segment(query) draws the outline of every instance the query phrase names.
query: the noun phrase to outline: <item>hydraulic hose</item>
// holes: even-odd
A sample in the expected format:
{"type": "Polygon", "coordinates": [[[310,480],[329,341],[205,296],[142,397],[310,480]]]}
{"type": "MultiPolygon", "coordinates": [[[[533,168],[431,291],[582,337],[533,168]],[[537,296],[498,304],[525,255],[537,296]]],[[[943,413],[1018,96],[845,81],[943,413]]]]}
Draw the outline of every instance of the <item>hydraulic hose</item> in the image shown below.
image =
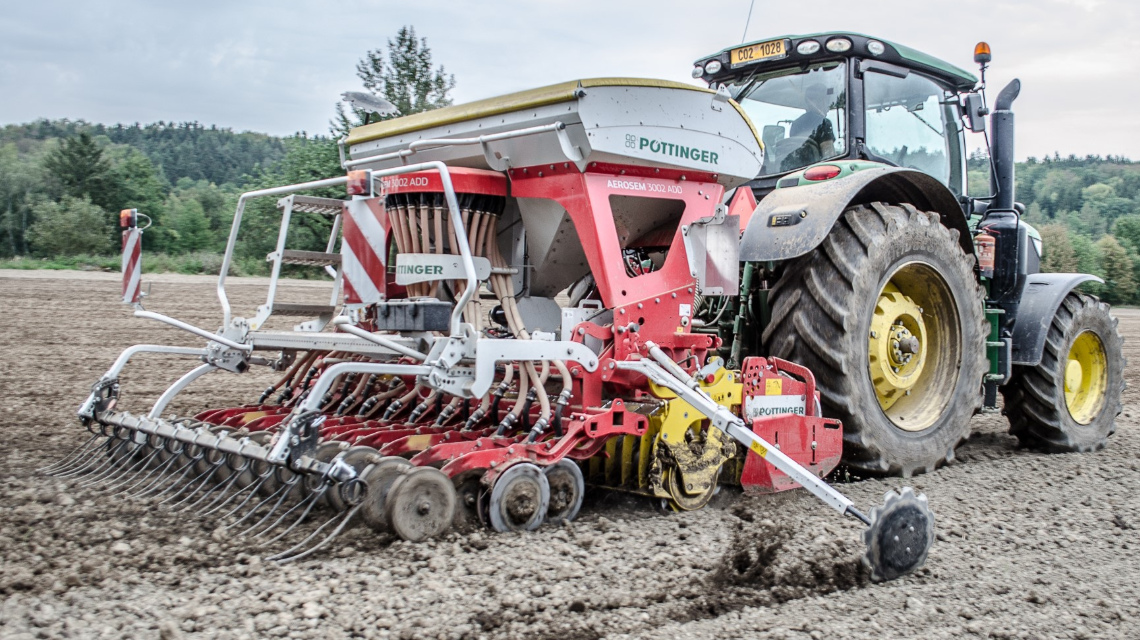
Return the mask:
{"type": "Polygon", "coordinates": [[[415,399],[424,388],[422,384],[417,384],[408,393],[392,402],[385,411],[382,417],[383,420],[389,420],[395,416],[403,406],[415,399]]]}
{"type": "Polygon", "coordinates": [[[463,429],[470,430],[484,418],[489,413],[493,422],[498,420],[499,406],[504,395],[511,388],[514,370],[513,364],[507,362],[503,379],[493,392],[484,396],[483,401],[478,409],[468,418],[463,429]]]}
{"type": "Polygon", "coordinates": [[[292,380],[297,374],[298,368],[314,354],[307,352],[304,357],[296,361],[288,367],[282,376],[274,383],[267,387],[258,400],[258,404],[264,404],[267,399],[276,391],[282,388],[287,382],[292,380]]]}

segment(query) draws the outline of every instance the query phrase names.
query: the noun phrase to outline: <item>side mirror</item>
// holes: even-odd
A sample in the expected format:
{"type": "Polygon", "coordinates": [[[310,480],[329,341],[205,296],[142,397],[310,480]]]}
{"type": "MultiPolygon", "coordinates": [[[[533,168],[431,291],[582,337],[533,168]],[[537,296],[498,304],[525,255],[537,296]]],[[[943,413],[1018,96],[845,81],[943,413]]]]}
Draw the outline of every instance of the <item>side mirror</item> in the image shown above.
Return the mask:
{"type": "Polygon", "coordinates": [[[989,113],[989,109],[984,106],[984,102],[980,93],[971,93],[965,95],[964,100],[963,113],[966,124],[970,131],[977,133],[984,133],[986,130],[986,117],[989,113]]]}

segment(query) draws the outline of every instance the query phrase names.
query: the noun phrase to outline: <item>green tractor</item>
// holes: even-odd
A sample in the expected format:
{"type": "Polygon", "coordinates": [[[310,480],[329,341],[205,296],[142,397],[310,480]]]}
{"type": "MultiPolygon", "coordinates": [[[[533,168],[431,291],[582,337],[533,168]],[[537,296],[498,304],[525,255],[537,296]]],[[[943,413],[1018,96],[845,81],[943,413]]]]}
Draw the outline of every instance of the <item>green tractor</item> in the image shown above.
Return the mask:
{"type": "Polygon", "coordinates": [[[1042,248],[1039,233],[1021,219],[1024,209],[1014,195],[1014,101],[1021,87],[1016,79],[999,93],[990,114],[983,89],[990,48],[981,42],[974,51],[983,78],[904,46],[850,32],[775,38],[730,48],[697,61],[692,75],[734,99],[748,115],[765,147],[761,174],[734,195],[732,211],[747,212],[740,248],[742,267],[740,298],[704,299],[694,324],[723,338],[722,355],[733,369],[748,355],[771,355],[807,365],[817,376],[824,414],[844,421],[844,461],[857,472],[908,476],[932,470],[954,458],[956,447],[969,436],[971,415],[997,409],[1000,390],[1012,432],[1026,446],[1059,452],[1099,450],[1114,431],[1124,385],[1122,343],[1108,305],[1075,289],[1095,275],[1038,273],[1042,248]],[[989,194],[968,194],[965,131],[986,132],[989,114],[991,173],[989,194]]]}

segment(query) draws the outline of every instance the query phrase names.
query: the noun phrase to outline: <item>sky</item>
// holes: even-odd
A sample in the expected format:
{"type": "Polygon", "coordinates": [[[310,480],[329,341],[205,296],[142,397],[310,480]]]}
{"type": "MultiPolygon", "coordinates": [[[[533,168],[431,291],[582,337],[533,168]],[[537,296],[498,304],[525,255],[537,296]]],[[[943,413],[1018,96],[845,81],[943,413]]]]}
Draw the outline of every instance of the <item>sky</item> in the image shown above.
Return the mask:
{"type": "Polygon", "coordinates": [[[911,46],[973,71],[972,48],[979,39],[991,43],[994,59],[987,77],[991,100],[1010,79],[1020,78],[1023,90],[1017,104],[1017,156],[1108,154],[1140,159],[1140,121],[1131,105],[1140,104],[1140,3],[1135,0],[877,0],[866,2],[822,0],[756,1],[747,25],[750,0],[556,1],[285,1],[197,0],[190,2],[0,0],[0,125],[47,117],[110,123],[189,121],[281,135],[297,132],[325,133],[340,92],[360,89],[353,67],[366,50],[380,48],[405,24],[427,39],[435,61],[456,77],[453,99],[459,103],[575,78],[607,76],[657,77],[689,82],[693,60],[741,42],[747,26],[748,41],[789,34],[837,30],[861,32],[911,46]]]}

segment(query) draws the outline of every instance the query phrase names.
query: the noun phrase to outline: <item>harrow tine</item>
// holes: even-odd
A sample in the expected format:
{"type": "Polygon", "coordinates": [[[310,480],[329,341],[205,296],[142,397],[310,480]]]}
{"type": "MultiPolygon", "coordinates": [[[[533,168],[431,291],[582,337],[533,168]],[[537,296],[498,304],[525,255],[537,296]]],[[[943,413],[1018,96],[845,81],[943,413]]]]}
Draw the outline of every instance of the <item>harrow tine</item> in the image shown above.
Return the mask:
{"type": "Polygon", "coordinates": [[[139,445],[138,448],[128,451],[123,457],[116,461],[110,470],[99,478],[86,480],[79,485],[84,487],[117,482],[123,477],[131,474],[139,468],[138,462],[135,458],[140,452],[143,445],[139,445]]]}
{"type": "Polygon", "coordinates": [[[103,454],[110,455],[117,447],[114,437],[107,437],[106,441],[96,448],[84,459],[65,471],[55,474],[57,478],[66,479],[76,477],[97,467],[101,468],[100,461],[103,454]]]}
{"type": "Polygon", "coordinates": [[[235,483],[240,475],[235,473],[224,481],[216,484],[208,489],[205,493],[195,501],[189,504],[179,511],[184,512],[196,507],[208,498],[216,491],[221,490],[215,497],[215,502],[228,491],[231,486],[235,483]]]}
{"type": "Polygon", "coordinates": [[[103,435],[97,432],[84,443],[75,448],[68,454],[61,459],[47,465],[36,470],[37,473],[52,474],[66,466],[72,461],[85,452],[92,443],[103,435]]]}
{"type": "Polygon", "coordinates": [[[75,459],[65,467],[51,471],[51,475],[60,478],[68,477],[74,471],[86,465],[92,460],[98,458],[100,451],[110,447],[111,437],[100,435],[103,440],[91,448],[85,453],[75,459]]]}
{"type": "Polygon", "coordinates": [[[267,520],[283,503],[299,479],[289,483],[286,483],[267,499],[260,502],[244,516],[239,520],[231,525],[227,529],[240,523],[259,511],[261,507],[272,501],[274,497],[280,494],[276,501],[267,513],[253,525],[238,535],[244,536],[267,520]]]}
{"type": "Polygon", "coordinates": [[[182,496],[182,499],[171,505],[171,508],[178,507],[193,497],[196,493],[204,488],[220,466],[220,462],[210,466],[208,470],[197,476],[185,485],[183,489],[177,492],[159,504],[165,504],[178,497],[182,496]],[[191,490],[186,491],[187,487],[191,490]]]}
{"type": "Polygon", "coordinates": [[[300,517],[296,520],[282,532],[261,543],[260,546],[267,546],[276,542],[287,535],[302,522],[309,517],[309,513],[316,505],[320,500],[320,496],[324,495],[324,491],[316,491],[306,499],[297,504],[291,509],[287,511],[271,525],[258,534],[252,537],[260,537],[267,534],[292,512],[299,508],[303,504],[308,503],[302,512],[300,517]]]}
{"type": "MultiPolygon", "coordinates": [[[[92,459],[98,457],[100,450],[110,447],[114,437],[113,431],[107,431],[100,425],[100,431],[92,431],[96,434],[88,441],[88,444],[94,444],[85,451],[75,456],[65,465],[61,467],[57,466],[50,473],[58,477],[64,474],[68,474],[85,465],[92,459]]],[[[91,430],[91,424],[87,426],[91,430]]]]}
{"type": "Polygon", "coordinates": [[[96,477],[87,478],[77,483],[77,487],[86,488],[95,487],[110,482],[115,482],[123,473],[127,472],[134,467],[134,463],[132,462],[123,467],[116,463],[101,473],[96,477]]]}
{"type": "Polygon", "coordinates": [[[154,450],[133,465],[129,465],[126,471],[110,481],[109,485],[105,487],[105,491],[114,491],[125,484],[129,482],[143,472],[147,466],[160,452],[159,450],[154,450]]]}
{"type": "MultiPolygon", "coordinates": [[[[164,462],[153,469],[149,473],[136,483],[124,489],[114,496],[117,497],[128,494],[138,486],[144,483],[157,473],[158,478],[163,478],[162,472],[179,459],[177,455],[172,455],[164,462]]],[[[152,484],[143,489],[140,493],[145,492],[152,484]]],[[[136,497],[132,495],[128,497],[136,497]]]]}
{"type": "MultiPolygon", "coordinates": [[[[95,482],[115,471],[116,454],[130,442],[129,439],[123,439],[120,443],[111,450],[107,455],[106,460],[92,468],[80,471],[98,476],[95,482]]],[[[81,474],[78,472],[65,477],[76,477],[81,474]]]]}
{"type": "MultiPolygon", "coordinates": [[[[270,469],[258,477],[257,489],[256,487],[241,502],[237,503],[237,507],[231,509],[222,515],[222,519],[228,518],[239,511],[257,495],[260,488],[264,484],[269,480],[269,477],[274,470],[270,469]]],[[[265,500],[260,501],[250,512],[257,511],[261,504],[273,499],[278,493],[274,492],[265,500]]],[[[233,524],[235,525],[246,518],[242,518],[233,524]]],[[[228,529],[234,525],[230,525],[224,528],[228,529]]],[[[246,517],[250,516],[248,512],[246,517]]]]}
{"type": "Polygon", "coordinates": [[[343,514],[335,515],[324,523],[298,544],[284,551],[267,558],[279,564],[285,564],[305,558],[325,547],[345,529],[363,505],[358,504],[343,514]],[[285,555],[301,547],[320,533],[324,528],[339,519],[341,520],[335,529],[317,544],[302,552],[291,556],[285,555]]]}
{"type": "MultiPolygon", "coordinates": [[[[177,476],[173,483],[167,485],[165,489],[158,493],[154,493],[147,496],[148,497],[158,498],[163,496],[176,486],[178,486],[191,470],[198,460],[197,458],[193,458],[180,468],[181,474],[177,476]]],[[[161,482],[159,482],[157,486],[162,487],[161,482]]],[[[183,485],[182,490],[186,487],[183,485]]],[[[175,472],[177,475],[178,471],[175,472]]]]}
{"type": "Polygon", "coordinates": [[[252,460],[243,456],[241,458],[243,464],[238,467],[231,466],[229,457],[223,456],[221,463],[230,467],[231,474],[226,480],[211,488],[204,496],[194,503],[188,506],[185,510],[192,508],[200,504],[211,494],[220,488],[222,490],[215,495],[213,500],[208,503],[197,512],[198,516],[203,511],[214,505],[226,495],[231,487],[235,485],[240,478],[249,470],[252,465],[252,460]]]}
{"type": "MultiPolygon", "coordinates": [[[[295,526],[298,526],[314,507],[321,496],[325,495],[325,485],[310,494],[303,500],[295,504],[267,527],[260,530],[260,532],[254,535],[255,538],[265,535],[275,529],[291,513],[303,507],[305,508],[301,513],[301,517],[286,529],[285,533],[291,532],[295,526]]],[[[261,544],[263,545],[278,539],[279,535],[271,540],[261,544]]]]}
{"type": "Polygon", "coordinates": [[[89,475],[77,484],[81,487],[90,487],[99,484],[105,479],[115,476],[121,469],[118,465],[119,461],[115,460],[113,453],[104,464],[100,466],[98,470],[91,471],[89,475]]]}
{"type": "MultiPolygon", "coordinates": [[[[209,515],[220,509],[247,490],[251,490],[252,493],[256,493],[257,489],[264,483],[266,476],[262,476],[256,481],[234,493],[225,499],[218,503],[225,495],[224,493],[218,496],[212,501],[197,512],[196,515],[203,516],[209,515]]],[[[227,512],[224,517],[230,515],[227,512]]]]}

